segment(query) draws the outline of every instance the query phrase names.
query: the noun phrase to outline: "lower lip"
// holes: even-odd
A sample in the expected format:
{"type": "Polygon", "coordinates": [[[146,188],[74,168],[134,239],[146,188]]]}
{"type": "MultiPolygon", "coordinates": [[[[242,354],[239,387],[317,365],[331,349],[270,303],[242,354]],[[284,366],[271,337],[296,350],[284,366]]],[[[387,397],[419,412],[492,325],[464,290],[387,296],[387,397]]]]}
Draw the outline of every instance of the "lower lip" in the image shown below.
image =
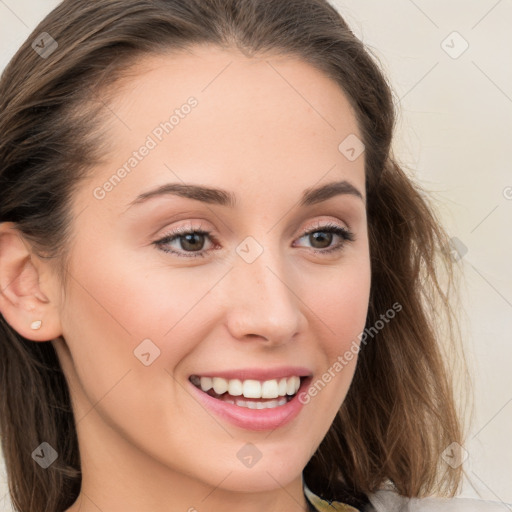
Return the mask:
{"type": "Polygon", "coordinates": [[[274,430],[291,422],[299,413],[302,409],[303,405],[298,398],[300,393],[304,391],[308,387],[311,377],[308,377],[302,381],[298,391],[293,398],[285,404],[274,408],[264,409],[252,409],[228,403],[210,396],[197,387],[189,381],[190,386],[193,388],[193,393],[207,409],[212,411],[217,415],[227,420],[238,427],[248,430],[259,431],[274,430]]]}

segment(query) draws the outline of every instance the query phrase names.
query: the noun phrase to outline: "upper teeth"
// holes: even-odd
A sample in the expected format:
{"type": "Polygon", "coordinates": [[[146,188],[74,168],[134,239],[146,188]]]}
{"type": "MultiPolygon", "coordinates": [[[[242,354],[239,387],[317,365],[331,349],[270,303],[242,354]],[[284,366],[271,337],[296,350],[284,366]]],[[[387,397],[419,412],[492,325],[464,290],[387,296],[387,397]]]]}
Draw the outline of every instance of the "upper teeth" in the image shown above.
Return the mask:
{"type": "Polygon", "coordinates": [[[192,376],[191,381],[196,385],[200,385],[201,389],[206,392],[212,388],[219,395],[227,392],[233,396],[238,396],[242,395],[247,398],[276,398],[279,396],[294,395],[298,390],[300,386],[300,377],[296,376],[285,378],[264,381],[250,380],[251,379],[242,381],[238,379],[227,380],[220,377],[202,377],[192,376]]]}

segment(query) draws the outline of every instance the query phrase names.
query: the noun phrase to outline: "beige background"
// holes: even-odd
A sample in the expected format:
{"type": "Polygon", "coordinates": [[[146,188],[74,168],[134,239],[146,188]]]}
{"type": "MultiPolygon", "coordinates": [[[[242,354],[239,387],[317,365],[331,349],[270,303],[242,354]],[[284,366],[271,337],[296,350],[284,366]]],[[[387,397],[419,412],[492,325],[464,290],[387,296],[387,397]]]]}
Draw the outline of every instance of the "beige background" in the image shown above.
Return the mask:
{"type": "MultiPolygon", "coordinates": [[[[396,150],[404,165],[413,170],[422,185],[434,194],[451,236],[457,238],[467,250],[462,259],[465,273],[465,316],[463,323],[467,348],[471,356],[476,390],[475,419],[465,447],[468,453],[466,468],[470,480],[465,483],[462,495],[512,503],[512,372],[510,368],[512,357],[512,172],[508,151],[511,145],[512,123],[512,2],[506,0],[450,1],[394,0],[386,2],[375,0],[332,0],[354,31],[378,57],[391,83],[401,112],[397,128],[396,150]]],[[[59,2],[51,0],[0,0],[0,70],[37,24],[59,2]]],[[[0,464],[0,512],[11,510],[7,492],[5,472],[0,464]]]]}

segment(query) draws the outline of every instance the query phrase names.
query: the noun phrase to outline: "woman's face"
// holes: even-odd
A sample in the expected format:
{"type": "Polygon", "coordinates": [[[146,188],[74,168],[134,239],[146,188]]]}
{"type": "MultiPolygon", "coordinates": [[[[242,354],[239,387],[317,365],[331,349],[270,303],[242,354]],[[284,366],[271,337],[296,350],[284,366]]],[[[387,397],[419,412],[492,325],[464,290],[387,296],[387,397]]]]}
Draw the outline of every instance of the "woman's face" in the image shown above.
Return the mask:
{"type": "MultiPolygon", "coordinates": [[[[111,113],[108,137],[109,153],[75,195],[73,232],[67,292],[59,307],[62,336],[54,342],[72,391],[85,481],[105,478],[106,467],[115,471],[118,479],[151,476],[151,485],[169,474],[227,490],[265,492],[296,480],[328,430],[345,397],[355,369],[356,359],[343,356],[356,346],[366,318],[371,280],[365,206],[364,153],[360,154],[360,132],[348,100],[336,84],[308,64],[292,57],[248,58],[236,51],[197,46],[193,52],[145,58],[107,107],[111,113]],[[190,382],[195,375],[208,387],[208,377],[225,377],[236,405],[210,396],[190,382]],[[259,396],[258,382],[277,380],[262,387],[271,395],[294,391],[294,378],[282,384],[283,377],[302,377],[300,394],[282,406],[283,397],[260,400],[238,394],[259,396]]],[[[211,381],[220,394],[226,381],[218,378],[211,381]]]]}

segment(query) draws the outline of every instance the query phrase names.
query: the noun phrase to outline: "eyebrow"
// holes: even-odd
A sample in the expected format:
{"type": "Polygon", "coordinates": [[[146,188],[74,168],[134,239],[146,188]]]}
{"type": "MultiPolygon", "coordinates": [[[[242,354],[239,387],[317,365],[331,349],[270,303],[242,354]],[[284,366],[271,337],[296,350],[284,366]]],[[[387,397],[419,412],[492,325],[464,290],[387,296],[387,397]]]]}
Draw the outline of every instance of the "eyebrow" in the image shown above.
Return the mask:
{"type": "MultiPolygon", "coordinates": [[[[199,201],[210,204],[215,204],[231,208],[235,207],[237,203],[235,194],[231,192],[221,189],[198,185],[174,183],[169,183],[143,193],[138,196],[128,205],[127,209],[136,204],[140,204],[152,198],[169,195],[174,195],[199,201]]],[[[363,196],[357,188],[348,181],[344,180],[326,184],[320,187],[307,189],[303,192],[299,205],[301,207],[313,205],[327,200],[338,195],[351,195],[359,198],[364,202],[363,196]]]]}

